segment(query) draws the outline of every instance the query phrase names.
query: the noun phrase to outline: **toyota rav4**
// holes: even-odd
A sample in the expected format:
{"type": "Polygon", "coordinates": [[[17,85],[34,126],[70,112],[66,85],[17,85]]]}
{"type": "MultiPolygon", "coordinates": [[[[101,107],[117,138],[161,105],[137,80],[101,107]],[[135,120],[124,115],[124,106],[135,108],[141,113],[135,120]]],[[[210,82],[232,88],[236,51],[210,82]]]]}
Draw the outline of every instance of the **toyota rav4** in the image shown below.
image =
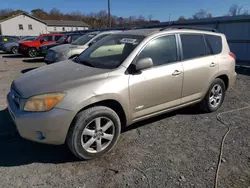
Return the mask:
{"type": "Polygon", "coordinates": [[[135,30],[120,32],[107,36],[93,44],[76,58],[51,65],[47,65],[24,74],[13,82],[8,97],[8,108],[20,134],[24,138],[37,142],[58,145],[66,143],[72,152],[81,159],[91,159],[99,157],[111,150],[118,140],[122,128],[135,122],[187,106],[199,103],[202,110],[206,112],[213,112],[220,108],[224,99],[226,90],[234,83],[236,78],[235,67],[235,56],[230,50],[225,35],[215,32],[200,30],[178,28],[168,29],[153,29],[135,30]]]}

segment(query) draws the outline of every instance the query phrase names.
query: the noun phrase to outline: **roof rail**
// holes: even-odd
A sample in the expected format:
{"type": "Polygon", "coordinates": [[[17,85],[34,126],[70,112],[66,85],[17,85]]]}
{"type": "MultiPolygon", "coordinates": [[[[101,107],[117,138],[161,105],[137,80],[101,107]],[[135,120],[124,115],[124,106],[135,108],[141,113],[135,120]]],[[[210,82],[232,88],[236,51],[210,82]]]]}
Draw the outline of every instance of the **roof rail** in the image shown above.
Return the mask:
{"type": "Polygon", "coordinates": [[[209,31],[213,32],[217,32],[219,31],[213,28],[199,27],[185,26],[168,26],[166,27],[165,27],[159,30],[162,31],[166,30],[179,29],[187,29],[196,30],[209,31]]]}

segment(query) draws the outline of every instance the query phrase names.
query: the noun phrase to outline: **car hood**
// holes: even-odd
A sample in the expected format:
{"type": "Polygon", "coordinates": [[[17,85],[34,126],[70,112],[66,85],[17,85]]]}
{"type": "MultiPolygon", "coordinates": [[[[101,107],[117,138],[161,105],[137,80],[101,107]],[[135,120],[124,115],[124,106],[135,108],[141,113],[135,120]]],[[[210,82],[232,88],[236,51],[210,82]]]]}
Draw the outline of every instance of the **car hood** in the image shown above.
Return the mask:
{"type": "Polygon", "coordinates": [[[28,72],[22,75],[12,83],[11,88],[21,95],[22,98],[28,98],[35,95],[47,93],[60,92],[66,92],[70,89],[85,84],[83,83],[88,83],[98,79],[102,79],[108,76],[110,69],[102,69],[90,67],[74,62],[70,60],[61,62],[49,65],[46,65],[28,72]]]}
{"type": "Polygon", "coordinates": [[[35,46],[40,44],[39,41],[27,41],[23,42],[18,43],[24,46],[35,46]]]}
{"type": "Polygon", "coordinates": [[[64,52],[72,50],[70,49],[75,49],[79,48],[84,49],[84,45],[78,46],[80,45],[65,44],[63,45],[57,46],[52,48],[53,51],[58,52],[64,52]]]}
{"type": "Polygon", "coordinates": [[[20,44],[17,42],[8,42],[10,43],[5,43],[4,45],[5,47],[14,46],[18,46],[20,44]]]}

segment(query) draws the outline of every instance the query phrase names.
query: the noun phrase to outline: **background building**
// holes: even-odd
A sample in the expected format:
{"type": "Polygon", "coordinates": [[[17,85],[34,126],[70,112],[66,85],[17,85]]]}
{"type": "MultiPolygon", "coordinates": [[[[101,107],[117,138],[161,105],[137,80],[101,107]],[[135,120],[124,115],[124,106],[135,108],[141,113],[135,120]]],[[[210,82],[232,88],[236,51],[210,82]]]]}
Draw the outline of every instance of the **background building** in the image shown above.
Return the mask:
{"type": "Polygon", "coordinates": [[[69,31],[84,30],[89,29],[89,25],[88,25],[84,22],[80,21],[60,20],[41,20],[26,13],[20,13],[22,14],[13,15],[13,16],[0,21],[0,35],[4,35],[23,36],[34,36],[46,33],[53,33],[58,32],[69,31]]]}

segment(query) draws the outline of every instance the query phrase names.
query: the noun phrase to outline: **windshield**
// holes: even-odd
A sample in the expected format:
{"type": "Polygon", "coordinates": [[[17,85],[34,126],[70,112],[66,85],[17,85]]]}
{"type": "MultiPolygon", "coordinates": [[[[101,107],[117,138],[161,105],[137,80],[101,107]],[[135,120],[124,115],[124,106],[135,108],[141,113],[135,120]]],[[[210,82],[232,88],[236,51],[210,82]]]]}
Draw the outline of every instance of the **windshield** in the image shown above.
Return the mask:
{"type": "Polygon", "coordinates": [[[68,36],[66,35],[65,35],[60,38],[58,38],[60,39],[55,42],[59,43],[64,43],[68,36]]]}
{"type": "Polygon", "coordinates": [[[76,60],[77,62],[82,63],[89,66],[100,68],[109,69],[113,69],[121,65],[121,64],[128,56],[134,49],[144,38],[144,36],[128,35],[110,35],[100,40],[87,49],[86,51],[82,52],[76,60]]]}
{"type": "Polygon", "coordinates": [[[98,34],[87,34],[85,35],[84,35],[81,37],[75,40],[72,44],[75,45],[83,45],[90,41],[91,39],[97,35],[98,34]]]}

